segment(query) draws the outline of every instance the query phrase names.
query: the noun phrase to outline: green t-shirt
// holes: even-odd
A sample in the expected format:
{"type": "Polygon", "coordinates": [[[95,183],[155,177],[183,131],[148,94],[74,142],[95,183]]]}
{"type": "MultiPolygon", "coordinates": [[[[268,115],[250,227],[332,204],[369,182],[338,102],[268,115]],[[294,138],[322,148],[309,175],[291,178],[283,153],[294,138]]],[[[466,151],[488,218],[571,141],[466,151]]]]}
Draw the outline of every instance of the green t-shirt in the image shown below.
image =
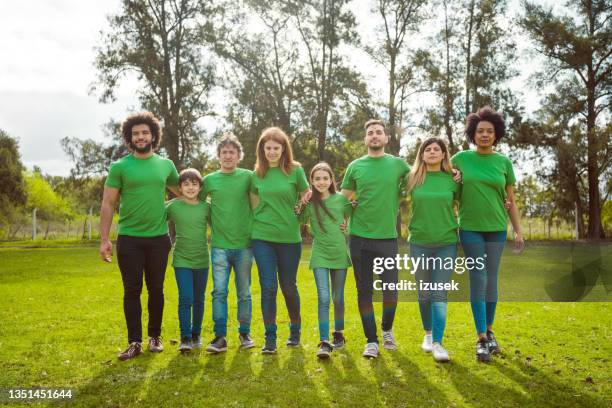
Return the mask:
{"type": "Polygon", "coordinates": [[[455,182],[452,175],[441,171],[427,172],[423,185],[416,185],[411,192],[412,204],[412,217],[409,227],[410,233],[409,242],[419,245],[446,245],[456,243],[458,223],[453,204],[454,200],[459,200],[461,185],[455,182]]]}
{"type": "Polygon", "coordinates": [[[351,264],[345,234],[340,230],[340,226],[344,221],[344,217],[350,216],[352,208],[350,203],[342,194],[336,193],[322,201],[333,217],[333,219],[319,206],[319,214],[324,230],[321,227],[317,219],[314,205],[312,202],[303,208],[299,218],[301,222],[306,223],[309,221],[312,235],[314,239],[312,249],[310,264],[311,269],[318,268],[341,269],[348,268],[351,264]]]}
{"type": "Polygon", "coordinates": [[[204,200],[208,194],[211,198],[211,207],[212,247],[227,249],[240,249],[250,247],[252,220],[252,213],[249,198],[249,194],[253,171],[237,168],[232,173],[224,173],[219,170],[208,175],[203,180],[203,188],[199,198],[204,200]]]}
{"type": "Polygon", "coordinates": [[[404,159],[388,154],[375,158],[366,155],[350,163],[346,171],[341,188],[355,191],[355,198],[358,202],[358,206],[354,210],[350,219],[349,230],[351,235],[374,239],[388,239],[397,238],[396,226],[401,186],[405,174],[410,171],[410,167],[404,159]]]}
{"type": "Polygon", "coordinates": [[[136,158],[130,154],[111,164],[105,185],[109,187],[120,189],[120,202],[119,211],[118,234],[122,235],[142,237],[152,237],[168,234],[168,229],[165,219],[165,194],[166,186],[177,186],[179,177],[176,169],[172,161],[161,157],[155,154],[145,159],[136,158]]]}
{"type": "Polygon", "coordinates": [[[264,178],[259,178],[254,171],[252,178],[251,191],[259,196],[259,204],[253,211],[253,224],[251,238],[279,243],[301,243],[301,238],[298,220],[294,213],[294,208],[300,193],[308,188],[308,183],[302,166],[293,168],[289,174],[285,175],[279,167],[273,167],[268,170],[264,178]]]}
{"type": "Polygon", "coordinates": [[[506,156],[496,152],[489,154],[481,154],[472,150],[456,153],[451,160],[452,164],[461,171],[463,186],[459,210],[459,225],[461,229],[472,231],[506,231],[508,216],[504,204],[507,196],[506,191],[506,186],[515,184],[516,180],[511,162],[506,156]]]}
{"type": "Polygon", "coordinates": [[[209,268],[209,257],[207,239],[207,223],[210,219],[210,205],[205,201],[200,201],[196,204],[190,204],[181,199],[173,199],[166,204],[167,219],[173,222],[175,226],[176,234],[173,255],[173,267],[179,267],[197,269],[209,268]]]}

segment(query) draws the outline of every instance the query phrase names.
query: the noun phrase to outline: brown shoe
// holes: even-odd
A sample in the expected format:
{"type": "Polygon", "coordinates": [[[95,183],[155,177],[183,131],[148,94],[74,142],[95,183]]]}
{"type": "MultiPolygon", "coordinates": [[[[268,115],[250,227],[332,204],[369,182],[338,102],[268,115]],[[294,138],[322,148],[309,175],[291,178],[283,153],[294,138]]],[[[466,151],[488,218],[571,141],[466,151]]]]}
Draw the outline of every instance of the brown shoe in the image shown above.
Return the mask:
{"type": "Polygon", "coordinates": [[[138,342],[134,342],[130,343],[127,349],[118,355],[118,359],[122,361],[123,361],[134,358],[142,353],[142,347],[140,343],[138,342]]]}
{"type": "Polygon", "coordinates": [[[148,346],[148,350],[151,352],[158,353],[163,351],[164,349],[162,342],[160,338],[161,337],[149,337],[148,346]]]}

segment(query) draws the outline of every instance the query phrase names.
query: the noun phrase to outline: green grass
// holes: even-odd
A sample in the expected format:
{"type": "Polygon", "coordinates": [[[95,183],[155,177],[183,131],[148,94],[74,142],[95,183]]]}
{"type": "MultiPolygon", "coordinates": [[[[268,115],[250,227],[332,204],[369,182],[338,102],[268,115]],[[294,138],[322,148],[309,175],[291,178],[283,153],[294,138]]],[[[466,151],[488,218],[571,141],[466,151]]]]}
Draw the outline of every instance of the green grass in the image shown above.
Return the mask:
{"type": "MultiPolygon", "coordinates": [[[[394,330],[400,346],[397,352],[382,352],[378,359],[370,361],[361,357],[364,339],[356,305],[356,294],[353,277],[349,274],[346,289],[346,334],[349,341],[345,350],[334,352],[331,362],[319,362],[314,355],[318,341],[315,284],[307,265],[309,250],[305,249],[298,278],[302,304],[303,345],[293,351],[281,345],[277,356],[261,356],[259,348],[238,352],[235,316],[235,292],[230,288],[230,332],[228,353],[218,355],[194,354],[181,356],[169,340],[178,339],[177,292],[172,269],[168,269],[166,277],[166,306],[163,325],[166,350],[158,356],[147,353],[132,361],[118,362],[116,355],[125,345],[125,327],[122,309],[122,284],[116,263],[106,264],[99,261],[96,248],[0,249],[0,387],[73,387],[76,395],[71,405],[84,406],[279,406],[457,406],[492,407],[555,406],[608,407],[612,405],[610,375],[612,309],[607,302],[575,303],[499,303],[496,333],[504,352],[489,365],[479,364],[474,359],[475,336],[469,303],[450,302],[445,344],[451,354],[452,363],[437,364],[419,348],[422,337],[418,307],[413,301],[399,304],[394,330]]],[[[521,258],[505,257],[502,274],[533,265],[534,272],[541,267],[549,252],[544,249],[542,254],[528,252],[521,258]]],[[[263,331],[259,301],[259,287],[255,267],[252,289],[254,302],[253,335],[259,346],[262,342],[263,331]]],[[[279,340],[288,336],[288,320],[282,297],[279,292],[279,340]]],[[[209,340],[212,329],[209,280],[204,321],[205,340],[209,340]]]]}

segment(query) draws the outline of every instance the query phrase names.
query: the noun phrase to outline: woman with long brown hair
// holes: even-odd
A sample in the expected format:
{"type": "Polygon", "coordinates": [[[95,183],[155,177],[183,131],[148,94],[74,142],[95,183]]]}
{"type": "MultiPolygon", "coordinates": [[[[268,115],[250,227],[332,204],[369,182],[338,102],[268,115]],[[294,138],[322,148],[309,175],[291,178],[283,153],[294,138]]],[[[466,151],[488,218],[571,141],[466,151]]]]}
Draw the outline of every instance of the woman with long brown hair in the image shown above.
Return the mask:
{"type": "Polygon", "coordinates": [[[290,335],[286,345],[292,347],[299,346],[301,332],[300,301],[296,281],[301,249],[301,237],[299,223],[294,213],[294,207],[297,200],[303,198],[308,191],[308,183],[303,169],[299,163],[294,161],[290,141],[287,135],[278,127],[270,127],[263,131],[257,144],[255,169],[250,194],[253,208],[252,249],[258,269],[261,288],[261,306],[265,329],[265,345],[261,352],[265,354],[276,354],[276,299],[279,283],[284,297],[290,319],[290,335]]]}

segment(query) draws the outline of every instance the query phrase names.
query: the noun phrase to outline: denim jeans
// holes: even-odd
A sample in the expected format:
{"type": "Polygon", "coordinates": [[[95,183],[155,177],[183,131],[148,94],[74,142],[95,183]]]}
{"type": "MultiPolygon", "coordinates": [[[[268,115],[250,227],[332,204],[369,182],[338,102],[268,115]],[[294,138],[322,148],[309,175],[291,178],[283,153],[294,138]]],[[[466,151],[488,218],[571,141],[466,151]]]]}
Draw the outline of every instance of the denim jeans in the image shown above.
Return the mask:
{"type": "Polygon", "coordinates": [[[344,329],[344,290],[347,273],[346,269],[315,268],[313,271],[317,288],[318,300],[318,314],[320,341],[329,340],[329,317],[330,295],[330,277],[331,279],[331,289],[334,308],[335,331],[340,331],[344,329]]]}
{"type": "Polygon", "coordinates": [[[290,327],[291,333],[299,336],[301,324],[300,311],[300,300],[296,282],[301,250],[301,243],[277,243],[260,240],[252,240],[252,250],[258,269],[259,280],[261,288],[261,306],[265,329],[265,335],[267,339],[276,340],[277,327],[276,322],[276,299],[279,283],[283,294],[290,319],[290,327]]]}
{"type": "Polygon", "coordinates": [[[201,334],[204,309],[204,303],[208,272],[208,268],[198,269],[175,267],[175,275],[179,294],[178,313],[181,337],[192,337],[193,334],[201,334]]]}
{"type": "Polygon", "coordinates": [[[239,325],[239,333],[249,334],[252,315],[252,300],[250,291],[251,277],[251,270],[253,259],[251,248],[233,249],[227,249],[212,247],[211,252],[212,274],[214,287],[212,293],[212,313],[214,325],[214,331],[216,336],[227,336],[228,307],[227,300],[229,288],[229,284],[231,269],[234,268],[234,278],[237,295],[237,318],[239,325]]]}
{"type": "Polygon", "coordinates": [[[446,260],[450,257],[453,261],[453,266],[457,255],[457,244],[438,246],[426,246],[410,243],[410,255],[412,259],[421,258],[425,260],[425,267],[419,267],[414,274],[417,281],[419,307],[424,331],[432,331],[432,336],[433,342],[442,343],[446,323],[447,307],[447,290],[421,290],[420,282],[435,283],[445,283],[450,282],[450,278],[454,268],[444,268],[445,265],[450,266],[446,260]],[[427,261],[429,258],[429,266],[427,261]]]}
{"type": "Polygon", "coordinates": [[[470,284],[470,301],[477,333],[486,333],[487,325],[493,325],[498,297],[498,275],[501,258],[506,243],[507,231],[483,232],[460,230],[459,234],[461,243],[466,257],[477,258],[485,258],[485,268],[479,269],[475,266],[469,270],[470,284]]]}

